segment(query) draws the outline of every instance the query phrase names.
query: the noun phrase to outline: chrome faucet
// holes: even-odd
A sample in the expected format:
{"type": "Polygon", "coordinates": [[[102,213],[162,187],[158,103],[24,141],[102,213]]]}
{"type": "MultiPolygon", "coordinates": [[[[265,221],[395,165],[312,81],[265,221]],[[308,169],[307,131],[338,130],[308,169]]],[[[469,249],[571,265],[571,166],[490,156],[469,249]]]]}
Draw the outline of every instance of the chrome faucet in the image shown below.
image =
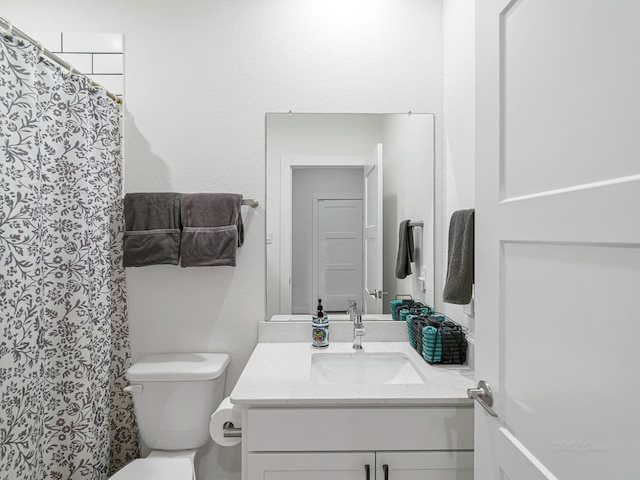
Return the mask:
{"type": "Polygon", "coordinates": [[[353,324],[353,349],[358,350],[362,350],[362,338],[366,332],[362,322],[362,310],[358,310],[356,302],[353,300],[349,300],[349,306],[348,311],[350,319],[353,324]]]}

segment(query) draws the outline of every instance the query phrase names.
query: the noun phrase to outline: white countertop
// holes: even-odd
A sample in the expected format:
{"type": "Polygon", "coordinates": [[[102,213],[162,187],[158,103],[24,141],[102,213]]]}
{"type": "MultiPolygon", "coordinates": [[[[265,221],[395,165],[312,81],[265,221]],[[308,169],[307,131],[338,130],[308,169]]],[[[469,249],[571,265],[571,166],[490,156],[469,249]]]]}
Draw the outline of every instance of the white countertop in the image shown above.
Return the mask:
{"type": "Polygon", "coordinates": [[[407,354],[426,380],[424,384],[394,385],[383,384],[323,385],[311,383],[311,355],[318,352],[339,353],[353,353],[352,342],[332,342],[329,347],[321,350],[312,348],[310,342],[280,343],[259,343],[256,347],[231,394],[231,403],[249,406],[335,406],[356,405],[371,406],[375,405],[416,406],[471,406],[473,402],[466,397],[466,389],[474,387],[473,371],[464,365],[431,365],[424,361],[407,342],[365,342],[363,346],[364,352],[399,352],[407,354]]]}

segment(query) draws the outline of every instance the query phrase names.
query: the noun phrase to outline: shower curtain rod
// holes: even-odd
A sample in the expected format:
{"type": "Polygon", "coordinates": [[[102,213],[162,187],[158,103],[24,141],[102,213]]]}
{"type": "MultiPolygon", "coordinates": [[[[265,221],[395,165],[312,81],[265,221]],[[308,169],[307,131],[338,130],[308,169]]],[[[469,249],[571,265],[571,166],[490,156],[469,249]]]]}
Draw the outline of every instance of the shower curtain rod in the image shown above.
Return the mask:
{"type": "MultiPolygon", "coordinates": [[[[0,25],[7,31],[3,34],[6,36],[16,36],[29,42],[40,49],[40,55],[45,57],[59,65],[71,73],[77,74],[85,77],[89,81],[92,86],[100,87],[104,88],[104,87],[80,72],[70,64],[66,62],[56,55],[48,50],[39,42],[35,40],[19,29],[13,26],[13,24],[8,20],[0,16],[0,25]]],[[[122,98],[114,94],[105,89],[107,96],[117,103],[122,103],[122,98]]]]}

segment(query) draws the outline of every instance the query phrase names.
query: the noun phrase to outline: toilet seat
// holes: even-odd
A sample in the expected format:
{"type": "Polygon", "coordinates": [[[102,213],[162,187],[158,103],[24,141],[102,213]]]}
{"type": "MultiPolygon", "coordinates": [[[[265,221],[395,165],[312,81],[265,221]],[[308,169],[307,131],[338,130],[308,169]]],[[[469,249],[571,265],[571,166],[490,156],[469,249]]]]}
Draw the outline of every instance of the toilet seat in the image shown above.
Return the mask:
{"type": "Polygon", "coordinates": [[[191,480],[195,477],[192,462],[185,458],[165,458],[154,457],[135,460],[116,473],[110,480],[191,480]]]}

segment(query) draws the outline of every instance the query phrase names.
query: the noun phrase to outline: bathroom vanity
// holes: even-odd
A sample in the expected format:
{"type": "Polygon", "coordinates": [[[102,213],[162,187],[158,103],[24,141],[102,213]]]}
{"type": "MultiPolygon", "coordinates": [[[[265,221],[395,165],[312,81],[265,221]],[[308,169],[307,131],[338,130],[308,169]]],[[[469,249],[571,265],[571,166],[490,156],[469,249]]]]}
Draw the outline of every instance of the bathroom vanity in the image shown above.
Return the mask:
{"type": "Polygon", "coordinates": [[[462,480],[473,479],[473,405],[466,395],[466,389],[473,387],[473,372],[465,366],[430,366],[405,342],[370,342],[364,341],[364,352],[354,353],[350,342],[334,342],[321,351],[312,348],[309,342],[272,343],[262,342],[258,344],[231,395],[231,402],[241,405],[243,414],[242,441],[242,480],[340,479],[375,480],[411,479],[462,480]]]}

